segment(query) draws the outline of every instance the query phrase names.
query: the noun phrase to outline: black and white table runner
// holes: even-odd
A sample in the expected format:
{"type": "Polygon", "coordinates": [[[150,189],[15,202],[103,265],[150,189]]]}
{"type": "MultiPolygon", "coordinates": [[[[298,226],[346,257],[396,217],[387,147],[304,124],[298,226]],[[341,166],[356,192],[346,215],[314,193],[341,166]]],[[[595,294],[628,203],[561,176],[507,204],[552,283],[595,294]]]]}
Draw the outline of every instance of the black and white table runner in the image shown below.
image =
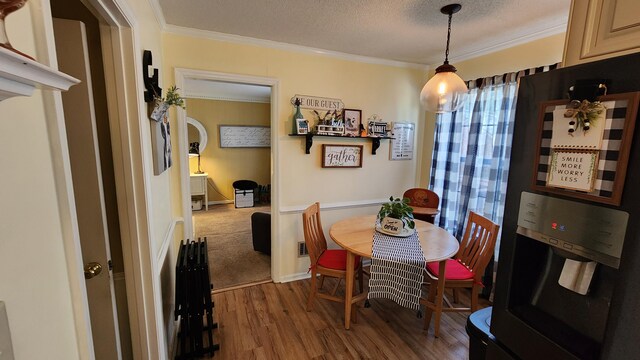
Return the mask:
{"type": "Polygon", "coordinates": [[[417,232],[407,237],[395,237],[383,234],[375,231],[373,239],[372,258],[370,273],[368,299],[383,298],[390,299],[402,306],[416,310],[420,310],[420,303],[421,291],[426,263],[417,232]]]}

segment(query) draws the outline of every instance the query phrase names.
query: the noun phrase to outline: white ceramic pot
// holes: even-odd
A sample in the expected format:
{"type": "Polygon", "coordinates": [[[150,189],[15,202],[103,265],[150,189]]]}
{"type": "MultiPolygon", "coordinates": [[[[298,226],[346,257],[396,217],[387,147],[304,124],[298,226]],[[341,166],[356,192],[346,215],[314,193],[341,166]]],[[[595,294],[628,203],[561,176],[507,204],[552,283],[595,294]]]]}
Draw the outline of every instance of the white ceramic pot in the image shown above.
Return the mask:
{"type": "Polygon", "coordinates": [[[396,234],[400,234],[403,230],[404,224],[402,220],[389,217],[386,217],[382,219],[381,224],[381,228],[385,231],[389,233],[396,234]]]}

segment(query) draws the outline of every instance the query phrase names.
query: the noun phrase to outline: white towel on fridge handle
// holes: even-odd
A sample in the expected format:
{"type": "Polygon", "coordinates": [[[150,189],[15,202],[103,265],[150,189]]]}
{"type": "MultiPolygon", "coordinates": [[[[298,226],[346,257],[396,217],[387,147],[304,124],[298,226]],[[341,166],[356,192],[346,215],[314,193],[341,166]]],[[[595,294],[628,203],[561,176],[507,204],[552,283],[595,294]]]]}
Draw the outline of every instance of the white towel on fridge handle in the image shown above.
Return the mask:
{"type": "Polygon", "coordinates": [[[590,283],[596,267],[597,263],[593,261],[585,262],[577,261],[569,259],[565,259],[565,263],[559,278],[558,283],[562,286],[566,288],[582,295],[586,295],[588,291],[590,283]]]}

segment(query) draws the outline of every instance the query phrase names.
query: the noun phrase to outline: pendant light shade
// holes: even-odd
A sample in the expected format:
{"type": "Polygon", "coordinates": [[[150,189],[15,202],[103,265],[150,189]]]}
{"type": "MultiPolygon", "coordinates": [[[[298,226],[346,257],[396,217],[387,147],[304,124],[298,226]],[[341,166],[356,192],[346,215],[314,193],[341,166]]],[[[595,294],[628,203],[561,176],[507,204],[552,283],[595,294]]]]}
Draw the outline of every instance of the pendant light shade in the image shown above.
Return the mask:
{"type": "Polygon", "coordinates": [[[457,71],[455,67],[449,64],[448,59],[452,15],[461,9],[461,4],[451,4],[442,8],[441,13],[449,15],[447,42],[444,63],[436,69],[436,73],[425,85],[422,90],[420,97],[420,101],[428,111],[439,113],[451,112],[457,110],[461,105],[468,90],[465,83],[455,72],[457,71]]]}

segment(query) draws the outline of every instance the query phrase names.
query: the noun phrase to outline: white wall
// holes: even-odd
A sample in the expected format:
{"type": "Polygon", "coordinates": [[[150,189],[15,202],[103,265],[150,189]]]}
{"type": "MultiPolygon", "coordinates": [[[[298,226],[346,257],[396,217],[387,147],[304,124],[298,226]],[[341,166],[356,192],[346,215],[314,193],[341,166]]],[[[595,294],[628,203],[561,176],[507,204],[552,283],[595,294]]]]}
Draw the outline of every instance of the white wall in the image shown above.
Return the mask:
{"type": "MultiPolygon", "coordinates": [[[[0,102],[0,166],[2,173],[0,180],[0,273],[0,299],[6,302],[12,340],[16,359],[76,359],[80,357],[77,342],[80,335],[76,334],[70,284],[64,249],[60,215],[54,180],[54,172],[46,122],[42,91],[37,89],[34,96],[13,98],[0,102]]],[[[8,32],[14,47],[32,55],[36,54],[32,28],[31,11],[39,11],[35,3],[7,17],[8,32]]]]}

